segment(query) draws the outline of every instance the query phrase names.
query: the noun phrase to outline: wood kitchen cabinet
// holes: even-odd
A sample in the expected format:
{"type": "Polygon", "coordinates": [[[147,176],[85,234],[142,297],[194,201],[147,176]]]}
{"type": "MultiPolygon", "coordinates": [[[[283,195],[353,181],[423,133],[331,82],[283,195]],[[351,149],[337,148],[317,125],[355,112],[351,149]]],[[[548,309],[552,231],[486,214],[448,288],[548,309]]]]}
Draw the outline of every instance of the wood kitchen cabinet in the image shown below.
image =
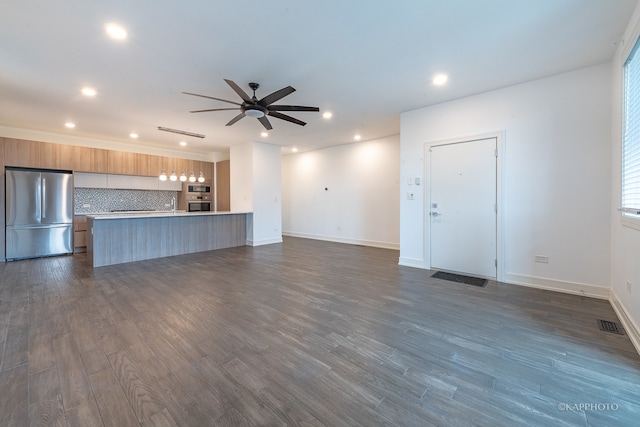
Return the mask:
{"type": "Polygon", "coordinates": [[[73,154],[73,146],[62,144],[42,143],[38,143],[40,146],[40,151],[41,155],[40,160],[40,167],[49,169],[72,170],[74,165],[73,154]]]}
{"type": "Polygon", "coordinates": [[[203,172],[203,175],[208,182],[213,182],[213,178],[212,163],[196,160],[190,160],[184,159],[186,169],[185,170],[188,178],[193,170],[196,179],[200,177],[200,172],[203,172]]]}
{"type": "Polygon", "coordinates": [[[74,253],[82,253],[86,252],[86,246],[87,220],[86,216],[82,215],[75,215],[73,220],[74,236],[74,253]]]}
{"type": "Polygon", "coordinates": [[[148,176],[152,176],[159,177],[160,174],[162,169],[163,157],[161,156],[153,155],[149,155],[148,158],[148,176]]]}
{"type": "Polygon", "coordinates": [[[110,150],[78,146],[73,146],[73,161],[74,159],[73,170],[76,171],[83,172],[104,173],[108,173],[108,154],[110,150]]]}
{"type": "Polygon", "coordinates": [[[47,143],[35,141],[14,139],[6,138],[4,146],[5,166],[28,167],[52,169],[72,170],[74,165],[74,155],[72,146],[61,144],[47,143]]]}
{"type": "Polygon", "coordinates": [[[5,166],[67,170],[81,172],[136,176],[155,177],[159,176],[163,168],[169,176],[172,170],[179,176],[184,169],[188,177],[192,170],[197,178],[201,169],[207,181],[212,181],[213,169],[213,164],[209,162],[145,154],[102,149],[96,148],[9,138],[2,138],[3,142],[1,149],[5,160],[5,166]]]}
{"type": "Polygon", "coordinates": [[[168,177],[174,171],[179,178],[181,173],[184,170],[188,177],[191,170],[191,160],[185,159],[176,158],[168,157],[163,157],[162,169],[164,169],[168,177]]]}
{"type": "MultiPolygon", "coordinates": [[[[214,170],[214,163],[210,162],[201,162],[200,170],[202,171],[204,176],[206,180],[213,183],[214,179],[213,180],[214,170]]],[[[199,176],[199,172],[196,172],[196,176],[199,176]]]]}
{"type": "Polygon", "coordinates": [[[231,211],[230,202],[230,160],[217,162],[215,165],[216,175],[216,211],[231,211]]]}
{"type": "Polygon", "coordinates": [[[109,150],[108,155],[108,173],[113,174],[132,175],[136,175],[137,153],[125,152],[109,150]]]}
{"type": "Polygon", "coordinates": [[[30,165],[40,165],[40,154],[38,150],[39,145],[33,141],[21,140],[6,138],[4,145],[5,166],[28,167],[39,167],[30,165]]]}

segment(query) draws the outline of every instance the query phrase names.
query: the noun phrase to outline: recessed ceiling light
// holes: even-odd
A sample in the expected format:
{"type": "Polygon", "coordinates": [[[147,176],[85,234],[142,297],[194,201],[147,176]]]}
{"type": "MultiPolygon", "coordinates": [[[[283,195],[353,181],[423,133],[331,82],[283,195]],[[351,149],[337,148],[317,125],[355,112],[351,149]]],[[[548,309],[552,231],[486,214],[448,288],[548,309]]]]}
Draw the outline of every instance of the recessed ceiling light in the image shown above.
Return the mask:
{"type": "Polygon", "coordinates": [[[137,139],[139,135],[136,133],[130,133],[130,138],[137,139]]]}
{"type": "Polygon", "coordinates": [[[332,113],[330,112],[324,112],[322,116],[326,119],[330,119],[332,117],[332,113]]]}
{"type": "Polygon", "coordinates": [[[94,89],[89,87],[84,87],[81,91],[83,95],[90,97],[95,97],[97,93],[98,92],[94,89]]]}
{"type": "Polygon", "coordinates": [[[179,145],[180,144],[182,146],[186,146],[187,144],[187,142],[185,141],[180,141],[179,145]]]}
{"type": "Polygon", "coordinates": [[[70,129],[72,129],[76,127],[75,123],[70,122],[66,122],[65,124],[65,128],[66,127],[70,129]]]}
{"type": "Polygon", "coordinates": [[[105,25],[105,29],[108,35],[112,38],[118,40],[125,40],[127,37],[127,31],[121,26],[117,24],[111,23],[109,23],[105,25]]]}
{"type": "Polygon", "coordinates": [[[298,150],[297,147],[294,147],[290,150],[295,153],[299,151],[298,150]]]}
{"type": "Polygon", "coordinates": [[[262,131],[261,136],[266,138],[267,136],[268,138],[268,134],[267,132],[263,132],[262,131]]]}
{"type": "Polygon", "coordinates": [[[361,135],[357,134],[354,136],[354,140],[358,141],[361,140],[361,135]]]}
{"type": "Polygon", "coordinates": [[[445,74],[437,74],[433,79],[433,84],[439,86],[444,85],[448,80],[448,76],[445,74]]]}

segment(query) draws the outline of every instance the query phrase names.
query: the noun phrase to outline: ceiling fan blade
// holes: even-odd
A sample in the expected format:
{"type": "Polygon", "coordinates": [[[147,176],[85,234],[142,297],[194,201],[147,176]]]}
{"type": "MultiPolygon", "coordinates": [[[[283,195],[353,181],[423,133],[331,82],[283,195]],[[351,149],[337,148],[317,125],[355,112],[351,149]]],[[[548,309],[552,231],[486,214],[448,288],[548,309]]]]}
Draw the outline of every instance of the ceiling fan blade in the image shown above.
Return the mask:
{"type": "Polygon", "coordinates": [[[305,127],[306,123],[300,120],[294,118],[290,116],[282,114],[277,112],[271,111],[269,111],[268,114],[269,115],[276,118],[294,123],[305,127]]]}
{"type": "Polygon", "coordinates": [[[319,112],[319,108],[317,107],[300,106],[286,105],[269,105],[268,108],[269,111],[302,111],[315,112],[319,112]]]}
{"type": "Polygon", "coordinates": [[[181,92],[184,94],[201,97],[229,103],[234,104],[239,106],[242,104],[235,102],[218,98],[204,95],[187,92],[181,92]]]}
{"type": "Polygon", "coordinates": [[[230,126],[232,125],[244,117],[246,117],[245,116],[244,112],[242,112],[236,116],[226,124],[226,126],[230,126]]]}
{"type": "Polygon", "coordinates": [[[190,111],[190,113],[194,113],[207,112],[215,111],[234,110],[240,110],[240,108],[218,108],[216,109],[212,109],[196,110],[190,111]]]}
{"type": "Polygon", "coordinates": [[[263,106],[268,106],[272,103],[279,100],[284,97],[294,92],[295,91],[294,87],[288,86],[268,95],[261,99],[258,103],[263,106]]]}
{"type": "Polygon", "coordinates": [[[265,116],[258,118],[258,119],[267,130],[271,130],[272,128],[272,126],[266,116],[265,116]]]}
{"type": "Polygon", "coordinates": [[[246,102],[251,103],[253,102],[250,96],[234,82],[233,81],[228,79],[224,79],[227,84],[246,102]]]}

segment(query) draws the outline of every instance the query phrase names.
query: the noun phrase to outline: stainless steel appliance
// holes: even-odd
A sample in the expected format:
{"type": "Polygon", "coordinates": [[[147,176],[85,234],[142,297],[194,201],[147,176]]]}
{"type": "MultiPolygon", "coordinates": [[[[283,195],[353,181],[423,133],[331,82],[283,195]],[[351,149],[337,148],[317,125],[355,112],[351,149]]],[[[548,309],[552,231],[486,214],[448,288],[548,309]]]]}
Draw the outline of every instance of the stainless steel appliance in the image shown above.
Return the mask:
{"type": "Polygon", "coordinates": [[[185,183],[184,191],[189,195],[206,195],[211,196],[211,184],[206,182],[202,183],[185,183]]]}
{"type": "Polygon", "coordinates": [[[72,253],[73,219],[73,181],[71,172],[62,172],[56,171],[6,168],[6,259],[10,260],[39,257],[72,253]]]}
{"type": "Polygon", "coordinates": [[[191,196],[187,195],[186,198],[187,202],[187,206],[186,210],[189,212],[197,212],[212,211],[212,202],[210,196],[191,196]]]}
{"type": "Polygon", "coordinates": [[[185,183],[183,187],[184,201],[186,204],[185,210],[188,212],[201,212],[214,210],[213,203],[213,199],[211,191],[211,184],[206,182],[202,183],[185,183]]]}

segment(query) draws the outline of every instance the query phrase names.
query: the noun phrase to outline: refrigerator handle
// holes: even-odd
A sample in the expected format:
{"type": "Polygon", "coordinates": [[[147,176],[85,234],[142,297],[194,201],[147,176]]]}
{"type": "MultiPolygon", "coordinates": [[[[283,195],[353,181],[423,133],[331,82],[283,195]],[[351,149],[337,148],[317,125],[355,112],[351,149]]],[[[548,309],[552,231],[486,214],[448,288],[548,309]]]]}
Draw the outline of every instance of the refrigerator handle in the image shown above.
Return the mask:
{"type": "Polygon", "coordinates": [[[36,206],[36,210],[35,215],[37,220],[40,221],[41,219],[41,181],[39,178],[36,182],[36,189],[35,187],[36,195],[35,200],[36,206]]]}
{"type": "Polygon", "coordinates": [[[42,178],[42,188],[41,192],[42,202],[41,201],[42,208],[41,206],[42,214],[42,219],[46,219],[46,178],[42,178]]]}

